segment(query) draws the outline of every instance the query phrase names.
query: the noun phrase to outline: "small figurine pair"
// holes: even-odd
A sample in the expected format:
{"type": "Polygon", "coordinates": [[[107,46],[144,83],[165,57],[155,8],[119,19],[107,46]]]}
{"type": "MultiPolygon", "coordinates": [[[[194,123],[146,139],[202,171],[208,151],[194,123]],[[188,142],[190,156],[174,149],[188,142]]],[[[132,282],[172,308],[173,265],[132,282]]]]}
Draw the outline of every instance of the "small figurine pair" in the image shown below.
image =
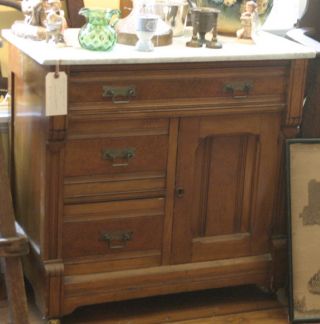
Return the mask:
{"type": "Polygon", "coordinates": [[[64,12],[61,8],[62,6],[60,0],[22,0],[21,4],[21,8],[25,18],[23,22],[26,26],[25,30],[23,30],[23,26],[16,25],[18,29],[18,33],[27,38],[34,35],[38,35],[38,40],[46,39],[47,42],[51,42],[55,44],[64,44],[63,33],[64,30],[67,26],[66,20],[64,16],[64,12]]]}

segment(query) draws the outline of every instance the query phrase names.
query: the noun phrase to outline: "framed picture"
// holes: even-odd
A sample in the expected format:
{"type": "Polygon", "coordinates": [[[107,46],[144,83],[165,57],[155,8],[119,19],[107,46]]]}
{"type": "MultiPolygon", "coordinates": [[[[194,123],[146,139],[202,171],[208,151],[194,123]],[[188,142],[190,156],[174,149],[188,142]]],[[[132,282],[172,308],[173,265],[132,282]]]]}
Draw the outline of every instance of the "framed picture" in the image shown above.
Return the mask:
{"type": "Polygon", "coordinates": [[[292,323],[320,323],[320,139],[298,139],[287,141],[287,170],[289,226],[289,249],[290,261],[289,268],[290,278],[289,307],[290,319],[292,323]]]}

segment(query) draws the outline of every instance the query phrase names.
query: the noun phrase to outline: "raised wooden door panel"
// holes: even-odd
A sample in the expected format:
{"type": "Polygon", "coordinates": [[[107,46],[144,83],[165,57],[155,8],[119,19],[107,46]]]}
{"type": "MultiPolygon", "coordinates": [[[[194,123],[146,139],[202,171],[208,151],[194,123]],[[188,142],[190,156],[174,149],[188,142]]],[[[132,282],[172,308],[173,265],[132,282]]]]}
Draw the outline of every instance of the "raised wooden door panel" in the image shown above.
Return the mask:
{"type": "Polygon", "coordinates": [[[257,114],[238,116],[223,116],[196,118],[182,118],[179,130],[175,204],[174,212],[172,263],[180,263],[224,259],[263,254],[269,251],[269,241],[271,217],[273,205],[273,192],[276,185],[278,156],[278,138],[280,123],[280,115],[276,113],[270,114],[257,114]]]}

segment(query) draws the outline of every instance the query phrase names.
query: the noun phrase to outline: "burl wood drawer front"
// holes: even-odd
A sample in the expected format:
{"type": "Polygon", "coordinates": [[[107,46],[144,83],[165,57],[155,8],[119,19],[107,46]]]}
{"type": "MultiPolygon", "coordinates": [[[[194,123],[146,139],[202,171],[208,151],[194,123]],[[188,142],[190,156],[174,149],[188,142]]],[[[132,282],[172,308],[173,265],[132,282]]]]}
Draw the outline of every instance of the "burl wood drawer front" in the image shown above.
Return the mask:
{"type": "Polygon", "coordinates": [[[81,176],[106,175],[143,172],[163,172],[166,168],[168,144],[168,135],[162,135],[136,136],[105,137],[75,139],[67,141],[66,147],[65,164],[65,176],[70,177],[81,176]]]}
{"type": "Polygon", "coordinates": [[[84,118],[68,118],[68,138],[66,146],[65,163],[64,194],[65,202],[70,203],[114,200],[119,199],[123,200],[128,199],[151,197],[163,197],[165,193],[167,155],[169,139],[169,119],[165,118],[153,119],[107,120],[97,117],[92,119],[84,118]]]}
{"type": "Polygon", "coordinates": [[[144,199],[128,201],[119,201],[103,203],[76,205],[65,205],[64,212],[63,243],[63,258],[67,259],[72,258],[118,254],[131,252],[152,251],[156,251],[160,253],[162,237],[162,226],[164,210],[164,199],[160,198],[156,199],[144,199]]]}
{"type": "MultiPolygon", "coordinates": [[[[187,70],[171,68],[148,71],[136,68],[132,71],[86,72],[71,73],[69,91],[69,97],[72,112],[72,103],[103,103],[105,108],[110,107],[124,109],[129,105],[154,104],[174,99],[181,100],[210,98],[212,100],[219,98],[240,99],[268,96],[272,97],[286,94],[286,83],[288,72],[287,67],[280,64],[271,68],[267,66],[259,67],[254,65],[234,66],[221,68],[217,65],[203,65],[199,64],[193,68],[187,70]]],[[[171,100],[168,105],[173,104],[171,100]]],[[[77,106],[77,110],[82,109],[77,106]]]]}

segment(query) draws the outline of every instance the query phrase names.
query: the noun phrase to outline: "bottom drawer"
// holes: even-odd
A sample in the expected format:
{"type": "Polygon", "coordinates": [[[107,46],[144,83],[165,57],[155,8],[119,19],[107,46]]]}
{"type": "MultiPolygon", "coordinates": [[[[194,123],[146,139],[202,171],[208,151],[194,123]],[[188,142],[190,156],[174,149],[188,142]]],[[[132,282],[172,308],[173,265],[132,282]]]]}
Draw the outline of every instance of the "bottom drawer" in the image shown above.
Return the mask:
{"type": "Polygon", "coordinates": [[[77,258],[82,257],[103,256],[110,257],[110,255],[118,254],[122,258],[125,253],[133,257],[134,251],[141,255],[141,251],[149,252],[152,251],[160,253],[162,242],[162,233],[164,209],[164,198],[157,198],[155,199],[147,199],[90,204],[76,205],[69,205],[65,206],[64,213],[65,219],[63,231],[63,240],[62,251],[64,259],[77,258]]]}

